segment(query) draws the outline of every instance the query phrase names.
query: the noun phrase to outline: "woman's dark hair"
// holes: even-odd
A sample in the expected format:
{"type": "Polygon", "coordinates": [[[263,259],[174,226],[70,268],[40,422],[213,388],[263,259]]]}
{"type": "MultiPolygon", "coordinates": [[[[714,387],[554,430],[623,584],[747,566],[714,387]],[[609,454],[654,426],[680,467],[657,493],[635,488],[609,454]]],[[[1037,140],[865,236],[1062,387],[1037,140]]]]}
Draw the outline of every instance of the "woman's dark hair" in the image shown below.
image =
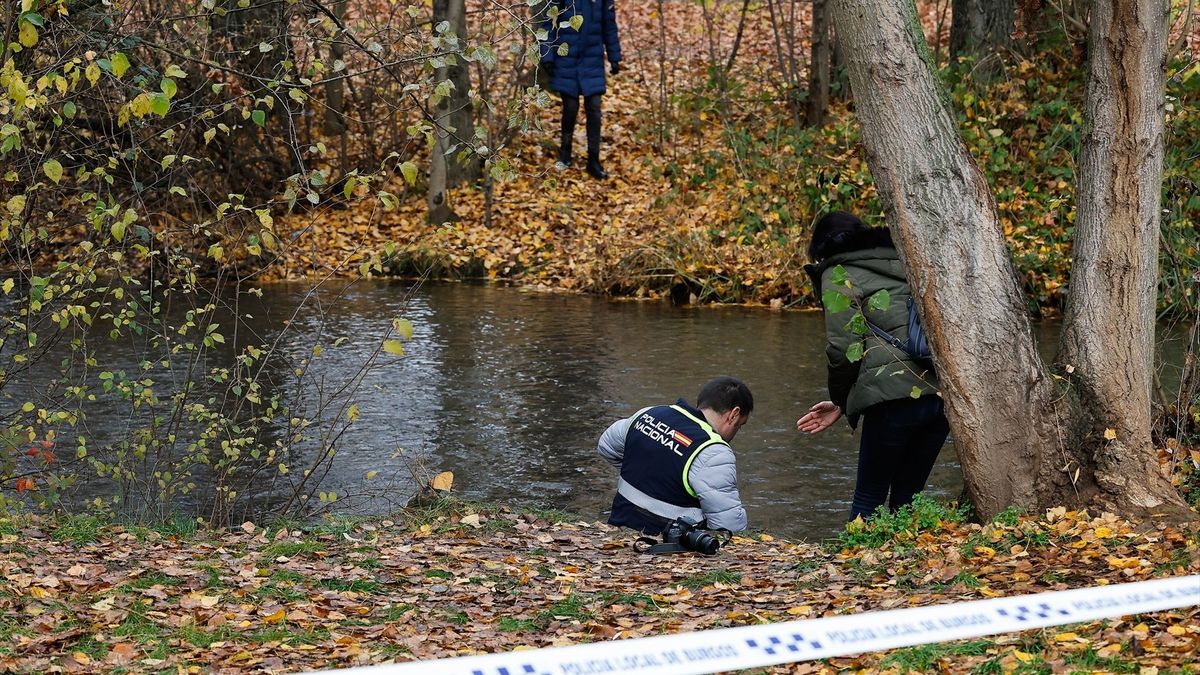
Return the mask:
{"type": "Polygon", "coordinates": [[[698,395],[697,404],[698,409],[710,409],[718,413],[724,413],[736,407],[740,407],[743,415],[748,415],[753,409],[753,397],[747,386],[738,379],[727,376],[723,376],[713,379],[704,385],[698,395]]]}
{"type": "Polygon", "coordinates": [[[810,260],[821,261],[833,255],[853,251],[879,247],[894,247],[889,230],[885,227],[874,228],[867,225],[857,217],[847,212],[835,211],[826,214],[819,219],[815,226],[807,252],[810,260]]]}

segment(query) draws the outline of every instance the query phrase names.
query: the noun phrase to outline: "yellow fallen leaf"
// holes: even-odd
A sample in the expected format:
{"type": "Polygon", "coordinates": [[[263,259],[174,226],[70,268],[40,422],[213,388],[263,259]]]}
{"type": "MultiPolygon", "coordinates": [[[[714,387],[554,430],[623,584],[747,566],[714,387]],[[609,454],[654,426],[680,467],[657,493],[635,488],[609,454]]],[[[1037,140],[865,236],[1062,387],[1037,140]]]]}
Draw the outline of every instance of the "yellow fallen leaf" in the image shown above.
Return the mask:
{"type": "Polygon", "coordinates": [[[1032,660],[1032,655],[1028,653],[1018,650],[1014,650],[1014,656],[1022,662],[1027,663],[1032,660]]]}
{"type": "Polygon", "coordinates": [[[452,472],[446,471],[440,473],[434,477],[430,484],[432,489],[442,491],[449,491],[452,487],[454,476],[452,472]]]}
{"type": "Polygon", "coordinates": [[[197,599],[204,608],[211,608],[217,605],[220,601],[220,596],[214,596],[202,595],[197,599]]]}
{"type": "Polygon", "coordinates": [[[263,618],[266,623],[278,623],[283,621],[286,617],[286,613],[284,609],[280,608],[280,609],[273,613],[263,618]]]}
{"type": "Polygon", "coordinates": [[[1104,431],[1103,435],[1105,439],[1111,441],[1116,440],[1117,434],[1114,429],[1108,428],[1104,431]]]}
{"type": "Polygon", "coordinates": [[[787,610],[787,614],[792,615],[799,615],[806,614],[812,611],[812,607],[808,605],[801,605],[803,606],[792,607],[787,610]]]}
{"type": "Polygon", "coordinates": [[[41,598],[49,596],[50,592],[43,588],[36,586],[30,587],[30,595],[37,598],[41,598]]]}
{"type": "Polygon", "coordinates": [[[1181,626],[1177,625],[1173,625],[1167,628],[1167,632],[1175,636],[1181,636],[1185,634],[1186,630],[1181,626]]]}
{"type": "Polygon", "coordinates": [[[469,515],[462,517],[459,522],[470,526],[476,528],[482,527],[479,514],[469,514],[469,515]]]}
{"type": "Polygon", "coordinates": [[[1114,533],[1110,528],[1106,527],[1099,527],[1095,529],[1095,536],[1101,539],[1108,538],[1112,537],[1114,533]]]}
{"type": "Polygon", "coordinates": [[[72,653],[72,658],[78,663],[82,665],[88,665],[92,663],[92,659],[84,652],[77,651],[72,653]]]}
{"type": "Polygon", "coordinates": [[[977,546],[973,549],[976,554],[986,558],[991,558],[995,556],[996,552],[993,548],[985,546],[977,546]]]}
{"type": "Polygon", "coordinates": [[[107,611],[113,609],[113,598],[109,597],[106,597],[92,604],[91,608],[97,611],[107,611]]]}
{"type": "Polygon", "coordinates": [[[763,542],[770,542],[775,540],[771,535],[767,534],[759,534],[759,540],[763,542]]]}
{"type": "Polygon", "coordinates": [[[1063,632],[1065,633],[1060,633],[1054,636],[1054,640],[1058,642],[1071,642],[1076,641],[1080,638],[1076,633],[1072,632],[1063,632]]]}

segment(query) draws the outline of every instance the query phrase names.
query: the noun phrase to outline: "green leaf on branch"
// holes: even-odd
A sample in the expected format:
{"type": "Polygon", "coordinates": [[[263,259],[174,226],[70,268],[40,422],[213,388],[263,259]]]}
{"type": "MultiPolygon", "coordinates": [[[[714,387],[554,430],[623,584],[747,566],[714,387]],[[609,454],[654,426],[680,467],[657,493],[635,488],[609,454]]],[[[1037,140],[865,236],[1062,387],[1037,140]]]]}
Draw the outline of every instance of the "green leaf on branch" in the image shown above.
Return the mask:
{"type": "Polygon", "coordinates": [[[868,328],[865,317],[861,312],[855,312],[846,326],[852,333],[859,335],[864,335],[868,333],[870,329],[868,328]]]}
{"type": "Polygon", "coordinates": [[[151,111],[160,116],[161,117],[165,117],[169,110],[170,104],[169,97],[161,93],[156,93],[151,96],[151,111]]]}
{"type": "Polygon", "coordinates": [[[827,312],[831,314],[837,314],[845,311],[849,309],[851,305],[850,298],[846,295],[834,289],[825,289],[822,294],[822,302],[827,312]]]}
{"type": "Polygon", "coordinates": [[[251,118],[254,123],[261,127],[265,125],[265,121],[266,115],[265,111],[261,110],[254,110],[251,114],[251,118]]]}
{"type": "Polygon", "coordinates": [[[409,161],[399,164],[399,169],[406,182],[410,185],[414,185],[417,175],[417,168],[415,164],[409,161]]]}
{"type": "Polygon", "coordinates": [[[124,53],[118,52],[111,56],[110,60],[112,65],[112,72],[118,79],[122,77],[125,72],[129,69],[130,63],[127,57],[124,53]]]}
{"type": "Polygon", "coordinates": [[[868,307],[874,311],[886,311],[890,305],[890,294],[886,289],[882,289],[872,294],[868,299],[868,307]]]}
{"type": "Polygon", "coordinates": [[[409,320],[397,318],[393,320],[393,329],[406,340],[411,340],[413,335],[413,328],[412,324],[409,320]]]}
{"type": "Polygon", "coordinates": [[[50,159],[43,164],[42,169],[46,176],[56,184],[60,183],[63,173],[63,168],[60,162],[54,159],[50,159]]]}
{"type": "Polygon", "coordinates": [[[861,342],[852,343],[847,349],[846,354],[846,359],[852,363],[860,361],[863,357],[864,353],[864,348],[861,342]]]}

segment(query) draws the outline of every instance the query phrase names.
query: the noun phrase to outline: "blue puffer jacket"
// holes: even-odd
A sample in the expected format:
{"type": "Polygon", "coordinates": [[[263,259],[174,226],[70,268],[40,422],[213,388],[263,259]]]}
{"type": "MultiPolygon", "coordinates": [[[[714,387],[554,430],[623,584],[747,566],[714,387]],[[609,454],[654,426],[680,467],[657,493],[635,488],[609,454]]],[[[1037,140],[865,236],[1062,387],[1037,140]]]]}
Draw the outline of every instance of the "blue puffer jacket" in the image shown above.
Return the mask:
{"type": "Polygon", "coordinates": [[[615,11],[615,0],[553,0],[561,12],[548,28],[548,39],[540,47],[542,62],[554,63],[554,73],[550,80],[550,87],[558,93],[569,96],[586,96],[606,93],[605,51],[609,62],[616,63],[621,61],[622,57],[615,11]],[[583,19],[578,31],[570,26],[571,18],[578,15],[583,19]],[[558,55],[559,45],[566,45],[566,55],[558,55]]]}

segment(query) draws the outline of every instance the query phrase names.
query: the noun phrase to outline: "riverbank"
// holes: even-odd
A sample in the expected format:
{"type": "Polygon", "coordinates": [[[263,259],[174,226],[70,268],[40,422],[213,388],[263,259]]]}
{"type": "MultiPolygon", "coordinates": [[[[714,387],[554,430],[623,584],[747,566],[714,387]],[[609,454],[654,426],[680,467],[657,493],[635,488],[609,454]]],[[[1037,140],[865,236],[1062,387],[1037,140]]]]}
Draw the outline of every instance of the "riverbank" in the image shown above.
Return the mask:
{"type": "MultiPolygon", "coordinates": [[[[588,642],[907,607],[1200,573],[1200,532],[1138,528],[1117,518],[1056,510],[1037,518],[1007,515],[986,526],[964,523],[959,512],[928,502],[821,544],[784,541],[762,533],[738,537],[717,556],[642,556],[631,551],[628,533],[556,512],[526,511],[445,501],[383,519],[332,522],[310,527],[259,527],[249,523],[228,533],[197,532],[187,521],[153,529],[100,523],[84,516],[58,521],[35,518],[0,519],[0,670],[7,672],[290,672],[588,642]]],[[[801,664],[768,672],[907,672],[1199,672],[1200,607],[801,664]]]]}
{"type": "MultiPolygon", "coordinates": [[[[557,100],[533,112],[533,126],[514,136],[501,153],[513,175],[490,186],[459,186],[449,193],[454,222],[428,222],[423,174],[411,186],[398,176],[380,176],[387,199],[361,186],[352,198],[331,197],[333,208],[317,208],[274,219],[281,251],[266,251],[239,232],[222,248],[226,260],[262,273],[261,278],[314,278],[368,274],[413,277],[502,279],[530,287],[607,295],[790,307],[817,304],[802,265],[812,223],[830,209],[850,210],[880,225],[882,209],[867,166],[851,101],[835,97],[824,127],[799,127],[789,114],[777,64],[778,35],[764,6],[740,15],[737,4],[714,4],[710,14],[698,3],[665,3],[661,24],[656,12],[621,11],[619,18],[626,57],[621,74],[609,78],[604,104],[603,159],[612,179],[596,182],[582,171],[582,124],[576,133],[576,166],[564,169],[555,165],[559,117],[557,100]],[[738,46],[724,88],[710,74],[732,52],[735,34],[738,46]]],[[[1052,315],[1062,308],[1072,253],[1074,160],[1082,134],[1083,70],[1065,63],[1050,69],[1072,46],[1058,43],[1011,64],[1004,79],[977,84],[966,74],[943,69],[940,74],[967,147],[977,159],[996,197],[999,220],[1031,308],[1052,315]]],[[[1164,181],[1162,304],[1187,315],[1196,302],[1187,281],[1197,259],[1195,222],[1200,222],[1200,199],[1195,196],[1200,109],[1190,103],[1200,94],[1200,71],[1185,60],[1170,68],[1167,148],[1164,181]]],[[[923,4],[922,25],[944,64],[946,26],[936,4],[923,4]]]]}

